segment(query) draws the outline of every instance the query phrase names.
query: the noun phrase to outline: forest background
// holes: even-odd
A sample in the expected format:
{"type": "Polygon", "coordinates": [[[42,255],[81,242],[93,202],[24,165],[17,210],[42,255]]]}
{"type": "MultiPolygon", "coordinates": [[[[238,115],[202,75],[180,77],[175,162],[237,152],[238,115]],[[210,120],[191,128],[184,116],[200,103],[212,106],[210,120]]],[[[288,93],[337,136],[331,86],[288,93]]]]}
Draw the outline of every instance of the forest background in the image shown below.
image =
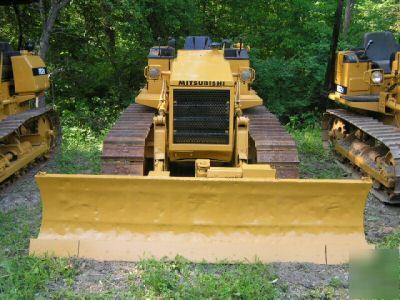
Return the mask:
{"type": "MultiPolygon", "coordinates": [[[[326,65],[328,58],[337,0],[254,0],[250,1],[228,0],[160,0],[156,1],[146,0],[40,0],[34,4],[18,6],[25,42],[29,39],[35,43],[36,49],[45,60],[52,74],[53,85],[49,93],[49,99],[54,102],[63,118],[65,130],[74,129],[82,134],[103,135],[127,105],[133,102],[135,96],[145,80],[143,74],[149,47],[157,44],[158,36],[165,43],[169,36],[175,37],[180,46],[187,35],[208,35],[217,42],[226,37],[234,41],[242,40],[251,47],[251,61],[257,73],[255,88],[271,111],[278,115],[282,122],[295,128],[315,126],[319,121],[319,107],[326,65]]],[[[344,5],[342,29],[339,48],[345,49],[360,46],[364,32],[391,30],[398,38],[400,34],[400,5],[398,0],[346,0],[344,5]]],[[[18,28],[13,7],[0,6],[0,41],[9,41],[16,49],[18,42],[18,28]]]]}

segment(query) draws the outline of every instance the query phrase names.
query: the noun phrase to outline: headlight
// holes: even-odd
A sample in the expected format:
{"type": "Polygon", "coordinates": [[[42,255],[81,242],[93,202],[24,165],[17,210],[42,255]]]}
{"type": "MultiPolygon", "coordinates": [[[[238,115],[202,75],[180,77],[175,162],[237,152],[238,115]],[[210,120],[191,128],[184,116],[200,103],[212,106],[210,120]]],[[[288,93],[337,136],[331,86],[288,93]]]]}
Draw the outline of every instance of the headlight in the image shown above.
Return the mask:
{"type": "Polygon", "coordinates": [[[371,73],[371,81],[375,84],[381,84],[383,81],[383,73],[379,71],[375,71],[371,73]]]}
{"type": "Polygon", "coordinates": [[[243,70],[240,75],[242,81],[247,82],[251,80],[252,78],[252,74],[250,70],[243,70]]]}
{"type": "Polygon", "coordinates": [[[149,77],[152,79],[158,79],[160,75],[160,70],[158,68],[154,67],[150,67],[149,72],[149,77]]]}

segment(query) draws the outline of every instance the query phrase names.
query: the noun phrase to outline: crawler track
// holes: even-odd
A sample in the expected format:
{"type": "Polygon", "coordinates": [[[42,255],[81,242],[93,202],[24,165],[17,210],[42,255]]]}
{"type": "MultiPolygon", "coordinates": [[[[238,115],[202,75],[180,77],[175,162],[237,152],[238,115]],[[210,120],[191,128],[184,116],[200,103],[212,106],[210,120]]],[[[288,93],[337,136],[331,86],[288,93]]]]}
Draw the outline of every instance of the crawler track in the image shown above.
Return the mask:
{"type": "MultiPolygon", "coordinates": [[[[103,143],[102,164],[102,172],[105,174],[118,174],[145,175],[147,157],[151,159],[152,153],[152,129],[153,117],[156,110],[151,108],[136,104],[131,104],[123,113],[120,118],[111,130],[103,143]]],[[[250,139],[252,152],[253,150],[251,163],[267,163],[272,165],[277,169],[278,177],[283,178],[297,178],[299,174],[298,166],[299,162],[295,142],[280,123],[277,118],[263,106],[252,109],[246,110],[245,115],[250,118],[250,139]]]]}
{"type": "Polygon", "coordinates": [[[1,140],[12,134],[21,126],[25,123],[30,121],[43,115],[52,112],[53,114],[54,110],[50,107],[44,107],[42,108],[29,110],[25,112],[14,115],[11,116],[7,118],[0,122],[1,126],[0,131],[0,140],[1,140]]]}
{"type": "Polygon", "coordinates": [[[336,119],[342,120],[347,127],[348,133],[343,139],[335,140],[330,139],[339,155],[344,156],[352,164],[360,168],[362,172],[367,174],[380,184],[376,186],[374,193],[381,201],[393,203],[400,203],[400,129],[383,123],[369,116],[364,116],[342,109],[333,109],[327,111],[324,120],[325,137],[329,137],[329,131],[332,127],[332,122],[336,119]],[[358,129],[364,134],[362,139],[353,133],[358,129]],[[382,176],[388,179],[382,181],[382,176]],[[361,144],[364,147],[356,147],[361,144]]]}
{"type": "Polygon", "coordinates": [[[244,115],[250,119],[250,126],[249,130],[250,136],[250,151],[250,155],[256,160],[251,162],[270,164],[276,168],[278,178],[299,178],[299,162],[296,144],[291,136],[280,123],[276,116],[269,112],[265,106],[259,106],[244,111],[244,115]]]}
{"type": "MultiPolygon", "coordinates": [[[[149,142],[146,146],[146,139],[149,140],[150,138],[154,115],[157,110],[138,104],[131,104],[123,113],[111,130],[103,143],[102,164],[102,173],[107,174],[141,175],[145,175],[145,171],[146,147],[153,145],[149,142]]],[[[152,151],[150,148],[148,152],[152,151]]]]}
{"type": "MultiPolygon", "coordinates": [[[[46,106],[41,108],[29,110],[25,112],[13,115],[1,121],[0,122],[0,143],[5,143],[10,136],[15,135],[18,137],[18,133],[21,126],[34,122],[42,116],[46,116],[50,120],[52,128],[55,134],[55,138],[52,142],[52,146],[51,150],[53,150],[59,145],[61,138],[61,129],[58,115],[51,106],[46,106]]],[[[35,157],[22,168],[21,168],[13,175],[0,182],[0,190],[1,190],[8,186],[18,178],[22,174],[26,172],[35,165],[47,157],[49,153],[45,153],[45,154],[35,157]]]]}

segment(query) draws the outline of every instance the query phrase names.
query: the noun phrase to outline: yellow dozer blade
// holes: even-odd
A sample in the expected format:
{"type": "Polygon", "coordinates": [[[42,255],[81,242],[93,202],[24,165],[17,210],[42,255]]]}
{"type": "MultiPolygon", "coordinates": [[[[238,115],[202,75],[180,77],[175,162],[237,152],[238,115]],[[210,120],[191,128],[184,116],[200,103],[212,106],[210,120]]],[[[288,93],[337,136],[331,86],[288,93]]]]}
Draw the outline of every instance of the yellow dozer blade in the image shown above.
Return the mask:
{"type": "Polygon", "coordinates": [[[165,257],[173,259],[177,254],[195,262],[217,262],[223,260],[227,262],[279,261],[310,262],[325,264],[335,264],[347,262],[351,251],[358,251],[370,248],[364,237],[364,209],[371,182],[350,180],[250,179],[225,179],[153,177],[98,175],[71,175],[42,174],[35,176],[42,195],[43,207],[42,224],[38,238],[30,241],[30,254],[37,255],[75,256],[100,260],[112,260],[135,261],[150,257],[160,258],[165,257]]]}

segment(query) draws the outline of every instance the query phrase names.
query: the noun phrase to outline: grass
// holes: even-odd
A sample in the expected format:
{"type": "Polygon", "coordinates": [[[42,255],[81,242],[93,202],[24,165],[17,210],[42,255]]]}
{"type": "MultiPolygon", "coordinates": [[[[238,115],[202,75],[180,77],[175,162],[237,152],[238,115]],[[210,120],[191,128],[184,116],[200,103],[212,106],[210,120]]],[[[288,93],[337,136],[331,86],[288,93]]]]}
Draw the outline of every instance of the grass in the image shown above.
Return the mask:
{"type": "Polygon", "coordinates": [[[400,229],[395,232],[389,235],[385,236],[383,240],[378,246],[379,248],[390,249],[398,249],[400,246],[400,229]]]}
{"type": "Polygon", "coordinates": [[[254,264],[239,264],[235,265],[223,264],[210,265],[206,264],[192,264],[182,258],[178,257],[173,261],[148,259],[140,262],[124,277],[128,288],[124,291],[112,289],[102,293],[76,292],[73,286],[79,272],[79,260],[54,258],[47,257],[39,258],[28,256],[29,238],[36,235],[38,231],[40,212],[38,208],[30,209],[24,208],[5,213],[0,213],[0,226],[2,230],[0,234],[0,299],[27,299],[40,298],[94,299],[113,298],[117,296],[121,298],[174,299],[210,298],[217,299],[275,299],[279,294],[278,288],[274,287],[272,282],[275,278],[267,266],[260,263],[254,264]]]}
{"type": "MultiPolygon", "coordinates": [[[[273,285],[274,276],[270,271],[268,266],[260,263],[256,264],[239,264],[235,265],[223,264],[210,265],[206,264],[192,264],[182,258],[178,257],[173,261],[144,260],[137,264],[122,280],[126,281],[127,290],[121,291],[117,288],[111,288],[104,292],[74,291],[74,283],[81,271],[79,266],[80,260],[75,259],[45,258],[28,257],[29,239],[38,234],[40,223],[40,207],[24,207],[19,209],[7,212],[0,212],[0,276],[0,299],[45,299],[49,298],[62,299],[113,299],[117,297],[129,299],[135,298],[166,299],[174,298],[181,299],[203,298],[224,299],[272,299],[278,297],[279,289],[273,285]]],[[[55,162],[48,172],[77,173],[100,173],[100,153],[102,137],[94,135],[84,129],[73,127],[63,129],[63,142],[62,149],[55,156],[55,162]]]]}
{"type": "Polygon", "coordinates": [[[185,299],[267,299],[273,299],[279,296],[278,290],[272,283],[275,277],[270,271],[268,266],[260,263],[252,264],[238,264],[234,265],[226,264],[218,264],[214,265],[206,264],[192,264],[178,256],[174,261],[170,262],[166,261],[148,260],[143,261],[138,264],[138,272],[129,279],[139,284],[131,285],[131,291],[142,298],[185,299]]]}
{"type": "Polygon", "coordinates": [[[0,212],[0,249],[0,299],[31,299],[40,297],[41,294],[49,291],[51,282],[63,281],[66,285],[72,283],[75,272],[69,260],[65,259],[43,258],[37,258],[28,256],[29,238],[37,235],[39,226],[40,208],[22,208],[5,213],[0,212]]]}
{"type": "Polygon", "coordinates": [[[72,286],[76,272],[69,259],[42,258],[38,258],[27,256],[17,256],[6,260],[2,260],[0,264],[0,297],[6,299],[20,299],[47,298],[47,295],[51,294],[53,298],[67,294],[67,290],[72,286]],[[57,290],[52,290],[51,283],[57,283],[57,290]],[[65,289],[60,287],[64,285],[65,289]]]}
{"type": "Polygon", "coordinates": [[[260,263],[254,264],[239,264],[235,265],[223,264],[210,265],[206,264],[192,264],[179,256],[173,261],[148,259],[140,262],[124,277],[128,288],[124,291],[112,289],[102,293],[83,293],[74,291],[74,283],[79,272],[79,260],[54,258],[47,257],[41,258],[27,256],[29,238],[37,234],[38,229],[39,209],[28,210],[20,209],[6,213],[0,213],[0,226],[3,230],[0,235],[0,242],[2,246],[0,256],[0,299],[26,299],[41,298],[94,299],[113,298],[117,296],[121,298],[156,299],[197,299],[202,298],[225,299],[273,299],[279,296],[279,290],[272,283],[275,277],[270,271],[268,266],[260,263]]]}
{"type": "Polygon", "coordinates": [[[347,174],[334,162],[334,158],[332,152],[324,149],[321,136],[321,127],[309,127],[301,129],[293,129],[287,126],[287,128],[295,140],[298,148],[300,163],[300,177],[305,178],[334,179],[346,177],[347,174]]]}
{"type": "MultiPolygon", "coordinates": [[[[121,279],[124,283],[124,290],[117,287],[111,287],[104,291],[93,292],[89,291],[77,291],[75,285],[82,272],[80,265],[82,261],[77,259],[37,258],[28,256],[29,238],[38,234],[40,219],[40,207],[26,207],[5,213],[0,211],[0,284],[0,299],[45,299],[49,298],[62,299],[113,299],[117,297],[123,299],[197,299],[202,298],[225,299],[279,299],[280,293],[284,293],[283,284],[275,285],[276,276],[270,271],[269,266],[261,263],[231,265],[222,263],[213,265],[207,264],[193,264],[180,257],[172,261],[150,259],[142,261],[132,267],[121,279]]],[[[49,171],[65,173],[100,173],[101,142],[104,135],[96,136],[86,129],[75,127],[66,127],[63,131],[63,147],[55,157],[54,164],[49,171]]],[[[308,178],[340,178],[345,175],[334,162],[331,154],[325,152],[322,146],[319,128],[307,128],[299,130],[289,130],[297,142],[301,163],[301,176],[308,178]]],[[[342,283],[333,281],[327,286],[312,292],[307,296],[318,299],[322,294],[328,298],[335,297],[342,283]]],[[[400,231],[385,238],[381,247],[398,247],[400,243],[400,231]]]]}
{"type": "Polygon", "coordinates": [[[55,168],[50,171],[69,174],[85,173],[100,174],[100,159],[102,143],[105,134],[99,135],[95,135],[88,129],[77,127],[63,127],[62,137],[63,141],[60,151],[56,154],[55,158],[56,164],[55,168]]]}

